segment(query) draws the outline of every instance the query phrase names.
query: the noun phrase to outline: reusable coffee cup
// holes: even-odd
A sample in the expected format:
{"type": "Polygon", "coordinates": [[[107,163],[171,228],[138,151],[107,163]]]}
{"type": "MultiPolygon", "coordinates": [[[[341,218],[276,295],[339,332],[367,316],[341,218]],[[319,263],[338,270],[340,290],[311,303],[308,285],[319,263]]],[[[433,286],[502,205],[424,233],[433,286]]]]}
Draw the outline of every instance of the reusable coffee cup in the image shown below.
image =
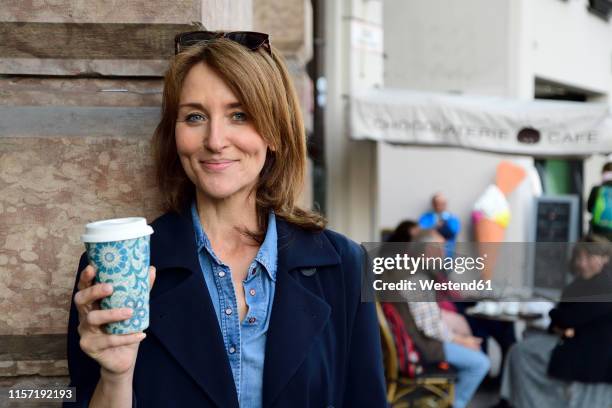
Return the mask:
{"type": "Polygon", "coordinates": [[[149,281],[150,249],[150,235],[154,232],[143,217],[131,217],[96,221],[85,225],[85,233],[81,236],[81,240],[85,245],[89,263],[97,269],[95,279],[95,283],[110,283],[113,287],[113,293],[100,301],[100,309],[131,308],[133,312],[131,318],[122,321],[105,324],[105,331],[109,334],[125,334],[143,331],[149,326],[149,281]]]}

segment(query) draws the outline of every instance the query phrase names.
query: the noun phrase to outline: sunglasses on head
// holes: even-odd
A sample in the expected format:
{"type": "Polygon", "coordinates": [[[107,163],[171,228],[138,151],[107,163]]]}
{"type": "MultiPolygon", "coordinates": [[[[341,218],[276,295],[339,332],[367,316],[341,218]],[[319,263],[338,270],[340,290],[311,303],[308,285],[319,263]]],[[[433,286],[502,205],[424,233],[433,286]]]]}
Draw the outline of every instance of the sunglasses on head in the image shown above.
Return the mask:
{"type": "Polygon", "coordinates": [[[254,51],[262,47],[271,55],[271,51],[269,35],[265,33],[246,31],[223,32],[213,31],[194,31],[177,34],[175,38],[175,55],[179,53],[184,49],[202,42],[206,42],[221,38],[226,38],[254,51]]]}

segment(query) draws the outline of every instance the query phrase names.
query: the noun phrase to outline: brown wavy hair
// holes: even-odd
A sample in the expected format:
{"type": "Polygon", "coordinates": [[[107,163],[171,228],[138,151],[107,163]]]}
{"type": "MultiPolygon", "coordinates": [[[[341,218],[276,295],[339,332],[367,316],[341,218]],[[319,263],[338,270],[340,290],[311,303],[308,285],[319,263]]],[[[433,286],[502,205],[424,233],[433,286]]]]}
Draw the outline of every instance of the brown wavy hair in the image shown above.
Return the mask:
{"type": "Polygon", "coordinates": [[[218,74],[233,92],[254,124],[255,128],[269,146],[268,152],[256,186],[256,203],[259,231],[248,234],[260,242],[267,227],[267,217],[269,210],[274,210],[276,216],[305,229],[317,231],[325,227],[326,221],[320,214],[297,207],[296,201],[303,187],[306,167],[306,137],[298,99],[285,65],[278,52],[272,47],[271,55],[262,49],[252,51],[230,40],[221,38],[201,45],[192,46],[181,52],[172,59],[165,75],[161,117],[152,139],[152,151],[158,187],[161,193],[163,210],[179,212],[195,198],[195,186],[187,176],[182,166],[176,149],[175,130],[180,95],[184,80],[190,69],[197,64],[204,63],[218,74]]]}

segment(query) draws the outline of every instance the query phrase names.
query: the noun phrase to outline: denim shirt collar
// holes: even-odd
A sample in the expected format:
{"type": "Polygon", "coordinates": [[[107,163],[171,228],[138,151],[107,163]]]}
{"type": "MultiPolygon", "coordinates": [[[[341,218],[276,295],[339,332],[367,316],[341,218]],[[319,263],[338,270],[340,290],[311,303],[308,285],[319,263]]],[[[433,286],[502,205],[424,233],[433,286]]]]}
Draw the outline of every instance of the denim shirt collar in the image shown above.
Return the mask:
{"type": "MultiPolygon", "coordinates": [[[[268,216],[268,226],[264,240],[255,257],[255,261],[261,264],[267,272],[272,281],[276,281],[278,251],[277,244],[277,237],[276,218],[274,213],[271,209],[268,216]]],[[[196,244],[199,253],[204,247],[214,261],[219,264],[224,264],[216,255],[208,238],[202,227],[197,209],[196,201],[193,200],[191,206],[191,216],[196,236],[196,244]]]]}

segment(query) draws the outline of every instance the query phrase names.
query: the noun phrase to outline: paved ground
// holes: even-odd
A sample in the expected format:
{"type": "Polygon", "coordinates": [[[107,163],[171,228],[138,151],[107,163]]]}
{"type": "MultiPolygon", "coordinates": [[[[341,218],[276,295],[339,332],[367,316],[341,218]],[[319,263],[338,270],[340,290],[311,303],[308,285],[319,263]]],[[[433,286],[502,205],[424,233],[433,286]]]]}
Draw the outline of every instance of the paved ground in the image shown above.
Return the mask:
{"type": "Polygon", "coordinates": [[[484,389],[480,389],[477,393],[472,401],[469,405],[469,408],[489,408],[498,403],[499,397],[499,393],[494,390],[484,389]]]}

